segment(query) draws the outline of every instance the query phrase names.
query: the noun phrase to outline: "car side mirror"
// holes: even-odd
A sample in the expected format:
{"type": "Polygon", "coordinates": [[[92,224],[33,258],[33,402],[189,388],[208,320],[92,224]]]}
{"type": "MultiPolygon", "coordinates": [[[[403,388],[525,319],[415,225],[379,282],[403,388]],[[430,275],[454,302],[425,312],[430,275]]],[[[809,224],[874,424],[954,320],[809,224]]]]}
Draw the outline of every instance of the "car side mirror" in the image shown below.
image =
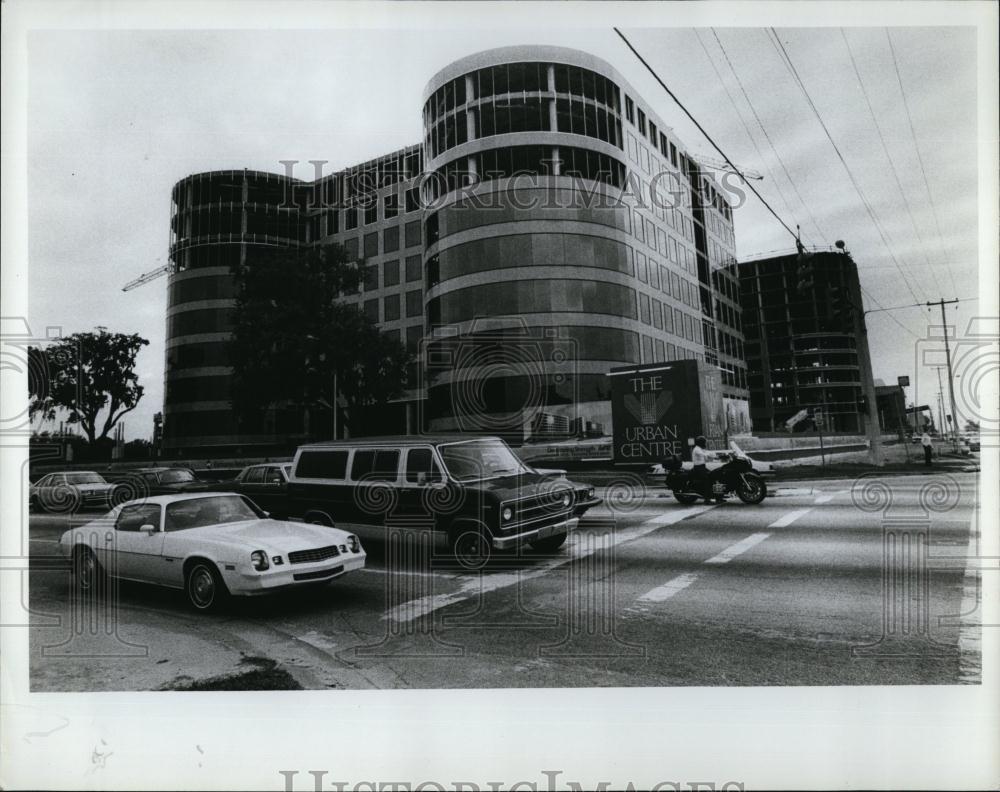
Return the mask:
{"type": "Polygon", "coordinates": [[[152,524],[142,524],[139,530],[144,533],[151,534],[157,531],[156,527],[152,524]]]}

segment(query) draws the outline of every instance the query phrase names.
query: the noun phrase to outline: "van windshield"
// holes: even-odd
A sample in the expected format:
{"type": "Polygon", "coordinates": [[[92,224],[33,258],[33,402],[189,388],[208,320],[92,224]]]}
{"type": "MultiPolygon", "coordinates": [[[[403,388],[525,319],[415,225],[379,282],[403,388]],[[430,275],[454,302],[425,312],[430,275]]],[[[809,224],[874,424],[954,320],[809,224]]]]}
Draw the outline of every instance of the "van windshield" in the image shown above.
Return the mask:
{"type": "Polygon", "coordinates": [[[524,472],[529,470],[503,441],[498,439],[483,439],[442,445],[438,447],[441,457],[451,476],[458,481],[468,481],[524,472]]]}

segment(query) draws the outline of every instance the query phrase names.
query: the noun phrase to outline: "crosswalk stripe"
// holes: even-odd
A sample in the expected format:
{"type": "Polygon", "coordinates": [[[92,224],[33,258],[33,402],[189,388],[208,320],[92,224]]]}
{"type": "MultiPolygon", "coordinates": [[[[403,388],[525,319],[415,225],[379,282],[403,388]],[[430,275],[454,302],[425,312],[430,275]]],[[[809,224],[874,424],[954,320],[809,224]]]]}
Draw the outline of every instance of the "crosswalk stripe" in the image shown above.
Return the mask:
{"type": "Polygon", "coordinates": [[[770,524],[768,528],[781,528],[786,527],[812,510],[811,508],[805,508],[792,511],[784,515],[770,524]]]}
{"type": "Polygon", "coordinates": [[[720,553],[704,562],[706,564],[723,564],[729,562],[733,558],[745,552],[769,537],[770,533],[756,533],[725,549],[720,553]]]}
{"type": "Polygon", "coordinates": [[[695,573],[684,573],[673,578],[662,585],[650,591],[638,598],[637,602],[663,602],[689,586],[697,579],[698,575],[695,573]]]}

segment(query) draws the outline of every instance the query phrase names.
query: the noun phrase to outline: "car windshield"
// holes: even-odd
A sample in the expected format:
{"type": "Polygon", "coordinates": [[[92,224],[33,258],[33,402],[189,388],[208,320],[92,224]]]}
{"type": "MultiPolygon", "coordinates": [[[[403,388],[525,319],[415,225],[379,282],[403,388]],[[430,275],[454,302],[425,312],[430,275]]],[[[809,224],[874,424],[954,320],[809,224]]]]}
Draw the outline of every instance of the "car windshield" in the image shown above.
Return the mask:
{"type": "Polygon", "coordinates": [[[96,473],[89,472],[83,473],[67,473],[65,477],[68,484],[103,484],[107,483],[103,477],[96,473]]]}
{"type": "Polygon", "coordinates": [[[503,475],[513,474],[526,471],[526,467],[504,442],[498,439],[485,439],[444,445],[439,446],[439,451],[447,469],[451,476],[460,482],[503,475]]]}
{"type": "Polygon", "coordinates": [[[191,482],[196,480],[194,476],[190,471],[182,470],[170,470],[162,473],[160,477],[161,483],[169,484],[191,482]]]}
{"type": "Polygon", "coordinates": [[[220,524],[260,519],[264,516],[246,499],[237,495],[222,495],[184,500],[169,504],[166,508],[166,531],[173,531],[197,528],[220,524]]]}

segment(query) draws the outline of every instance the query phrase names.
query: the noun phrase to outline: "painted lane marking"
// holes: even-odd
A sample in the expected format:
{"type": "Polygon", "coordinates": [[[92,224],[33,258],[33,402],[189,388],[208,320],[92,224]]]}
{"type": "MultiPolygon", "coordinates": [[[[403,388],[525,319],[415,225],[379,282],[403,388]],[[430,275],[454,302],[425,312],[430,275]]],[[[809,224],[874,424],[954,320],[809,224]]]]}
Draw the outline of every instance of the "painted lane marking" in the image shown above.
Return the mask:
{"type": "MultiPolygon", "coordinates": [[[[457,574],[443,571],[422,571],[414,570],[394,569],[390,572],[395,575],[405,575],[436,578],[454,579],[461,576],[457,574]]],[[[385,567],[364,567],[354,571],[384,575],[391,571],[385,567]]]]}
{"type": "Polygon", "coordinates": [[[637,602],[662,602],[670,598],[692,584],[699,576],[695,573],[684,573],[673,578],[662,585],[650,591],[638,598],[637,602]]]}
{"type": "Polygon", "coordinates": [[[735,557],[745,552],[766,539],[772,534],[766,533],[755,533],[736,543],[725,549],[715,556],[705,561],[704,564],[722,564],[727,563],[735,557]]]}
{"type": "Polygon", "coordinates": [[[382,619],[395,622],[410,622],[449,605],[540,577],[563,565],[646,535],[665,525],[675,523],[711,510],[715,505],[705,505],[680,510],[672,509],[666,513],[647,520],[635,527],[602,535],[575,534],[576,538],[587,537],[594,541],[578,541],[568,547],[565,554],[530,570],[491,574],[459,575],[455,578],[462,581],[459,589],[453,592],[430,595],[405,602],[388,609],[382,619]]]}
{"type": "Polygon", "coordinates": [[[830,502],[839,495],[846,494],[849,490],[838,490],[838,491],[820,496],[815,499],[814,504],[825,504],[830,502]]]}
{"type": "Polygon", "coordinates": [[[781,528],[786,527],[804,515],[812,511],[811,507],[792,511],[784,515],[769,525],[768,528],[781,528]]]}

